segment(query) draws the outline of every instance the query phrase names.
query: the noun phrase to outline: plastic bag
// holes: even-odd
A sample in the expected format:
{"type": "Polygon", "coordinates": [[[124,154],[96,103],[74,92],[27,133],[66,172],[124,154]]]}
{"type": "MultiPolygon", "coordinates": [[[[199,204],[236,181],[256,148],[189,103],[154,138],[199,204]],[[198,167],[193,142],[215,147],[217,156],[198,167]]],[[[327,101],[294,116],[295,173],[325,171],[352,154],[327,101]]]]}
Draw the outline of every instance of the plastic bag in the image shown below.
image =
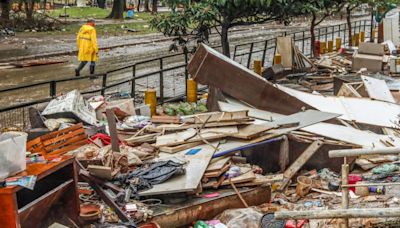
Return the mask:
{"type": "Polygon", "coordinates": [[[216,219],[218,219],[229,228],[244,228],[242,227],[251,228],[261,228],[260,222],[263,215],[262,213],[258,211],[254,208],[244,208],[240,209],[229,209],[225,211],[216,217],[216,219]]]}

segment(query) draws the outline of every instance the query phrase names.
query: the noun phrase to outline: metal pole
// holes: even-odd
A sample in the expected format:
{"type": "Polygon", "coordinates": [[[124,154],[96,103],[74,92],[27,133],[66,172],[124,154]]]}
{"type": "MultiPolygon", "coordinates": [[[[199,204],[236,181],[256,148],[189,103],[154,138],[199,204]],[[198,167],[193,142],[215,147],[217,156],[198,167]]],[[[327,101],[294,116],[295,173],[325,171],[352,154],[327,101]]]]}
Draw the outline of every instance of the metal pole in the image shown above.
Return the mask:
{"type": "Polygon", "coordinates": [[[51,81],[50,84],[50,97],[54,98],[55,96],[56,98],[56,81],[51,81]]]}
{"type": "MultiPolygon", "coordinates": [[[[188,67],[188,53],[186,49],[184,50],[185,64],[185,94],[187,94],[188,93],[187,82],[189,78],[188,67]]],[[[236,51],[236,46],[235,48],[235,53],[236,51]]]]}
{"type": "Polygon", "coordinates": [[[136,101],[136,92],[135,94],[136,87],[135,89],[136,85],[136,65],[133,65],[132,68],[132,73],[131,88],[131,97],[135,99],[133,100],[136,101]]]}
{"type": "MultiPolygon", "coordinates": [[[[349,189],[347,188],[342,188],[342,207],[343,209],[347,209],[349,205],[349,189]]],[[[343,165],[342,166],[342,183],[343,185],[347,185],[348,184],[348,180],[349,166],[350,165],[346,164],[346,157],[343,165]]],[[[349,226],[349,222],[348,218],[344,218],[343,220],[344,224],[343,227],[348,228],[349,226]]]]}
{"type": "Polygon", "coordinates": [[[250,68],[252,54],[254,45],[254,43],[251,43],[250,48],[248,59],[247,66],[247,68],[250,68]]]}
{"type": "Polygon", "coordinates": [[[164,59],[160,58],[160,64],[159,62],[160,66],[160,100],[162,104],[164,101],[164,85],[163,70],[163,60],[164,59]]]}
{"type": "Polygon", "coordinates": [[[266,65],[265,64],[265,61],[266,53],[268,45],[268,40],[266,40],[265,42],[262,58],[262,66],[266,65]]]}
{"type": "Polygon", "coordinates": [[[106,87],[107,83],[107,73],[104,73],[102,77],[102,84],[101,95],[104,96],[105,94],[106,87]]]}

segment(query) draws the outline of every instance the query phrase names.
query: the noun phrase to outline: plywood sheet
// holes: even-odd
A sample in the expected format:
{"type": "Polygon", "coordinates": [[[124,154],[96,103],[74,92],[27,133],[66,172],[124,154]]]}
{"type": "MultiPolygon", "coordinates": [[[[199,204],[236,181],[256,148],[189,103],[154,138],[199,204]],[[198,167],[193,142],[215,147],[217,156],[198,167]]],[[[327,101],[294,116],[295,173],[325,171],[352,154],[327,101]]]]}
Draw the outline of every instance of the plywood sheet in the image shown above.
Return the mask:
{"type": "Polygon", "coordinates": [[[292,38],[290,37],[278,37],[277,40],[277,51],[282,57],[282,64],[284,68],[292,68],[293,62],[293,57],[292,38]]]}
{"type": "Polygon", "coordinates": [[[385,101],[387,102],[396,103],[394,98],[391,93],[385,81],[383,80],[377,79],[370,77],[365,76],[361,76],[363,82],[369,97],[375,100],[385,101]]]}
{"type": "MultiPolygon", "coordinates": [[[[382,135],[373,133],[368,131],[364,131],[349,127],[338,125],[326,123],[317,123],[300,129],[314,134],[315,134],[337,140],[352,144],[357,145],[364,148],[377,148],[388,147],[381,141],[386,141],[388,140],[396,146],[400,146],[400,139],[396,137],[392,136],[382,135]]],[[[278,119],[284,117],[284,115],[274,113],[260,110],[249,107],[237,101],[229,100],[230,103],[220,102],[219,103],[222,110],[249,110],[249,116],[254,118],[261,119],[278,119]]]]}
{"type": "MultiPolygon", "coordinates": [[[[185,158],[188,162],[186,168],[186,173],[183,175],[175,177],[161,184],[155,185],[154,184],[153,188],[142,192],[138,195],[144,196],[165,194],[183,192],[191,192],[195,190],[198,186],[205,172],[214,153],[214,148],[208,145],[200,145],[192,148],[200,148],[201,150],[197,153],[193,155],[185,155],[190,149],[177,153],[173,155],[170,154],[160,153],[160,158],[165,159],[173,157],[185,158]]],[[[228,142],[219,145],[218,149],[218,153],[230,150],[247,144],[249,143],[237,141],[226,141],[228,142]]],[[[217,146],[217,143],[213,143],[214,146],[217,146]]]]}
{"type": "Polygon", "coordinates": [[[342,97],[326,96],[312,94],[299,91],[282,86],[277,85],[279,89],[286,92],[313,107],[321,111],[335,113],[342,115],[339,118],[344,120],[384,127],[389,127],[394,128],[397,126],[393,123],[397,121],[400,110],[400,106],[396,104],[363,98],[342,97]],[[379,110],[385,110],[383,111],[377,111],[379,110]]]}
{"type": "Polygon", "coordinates": [[[229,127],[213,128],[204,129],[200,130],[200,135],[197,135],[197,131],[194,129],[189,129],[185,131],[166,135],[158,136],[156,140],[156,147],[171,146],[187,143],[194,142],[202,141],[202,139],[208,140],[221,138],[238,133],[238,130],[236,126],[229,127]]]}

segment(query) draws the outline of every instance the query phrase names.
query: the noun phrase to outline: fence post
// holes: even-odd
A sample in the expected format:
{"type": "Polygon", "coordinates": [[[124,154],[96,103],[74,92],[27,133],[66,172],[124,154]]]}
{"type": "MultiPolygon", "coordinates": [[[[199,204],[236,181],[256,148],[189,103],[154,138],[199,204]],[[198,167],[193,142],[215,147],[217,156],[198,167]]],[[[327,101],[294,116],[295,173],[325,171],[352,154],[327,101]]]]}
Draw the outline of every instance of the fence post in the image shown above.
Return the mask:
{"type": "Polygon", "coordinates": [[[164,87],[163,83],[164,85],[163,70],[163,58],[160,58],[160,64],[159,62],[160,66],[160,81],[159,79],[160,85],[160,100],[162,104],[164,101],[164,87]]]}
{"type": "Polygon", "coordinates": [[[254,43],[251,43],[250,48],[248,59],[247,66],[247,68],[250,68],[252,54],[254,45],[254,43]]]}
{"type": "Polygon", "coordinates": [[[268,46],[268,40],[265,41],[265,42],[262,58],[262,66],[264,66],[265,62],[266,53],[268,46]]]}
{"type": "Polygon", "coordinates": [[[104,96],[105,94],[106,87],[107,83],[107,73],[104,73],[102,77],[102,82],[101,95],[104,96]]]}
{"type": "Polygon", "coordinates": [[[234,61],[236,58],[237,49],[239,45],[235,45],[234,53],[233,58],[234,61]]]}
{"type": "MultiPolygon", "coordinates": [[[[188,92],[188,87],[186,82],[187,82],[189,78],[188,67],[188,52],[185,48],[184,52],[185,64],[185,94],[189,93],[188,92]]],[[[235,51],[234,56],[236,53],[236,45],[235,47],[235,51]]]]}
{"type": "Polygon", "coordinates": [[[136,98],[135,91],[136,90],[135,86],[136,88],[136,78],[135,80],[136,74],[136,64],[132,66],[132,73],[131,88],[131,98],[133,98],[135,102],[136,98]]]}
{"type": "Polygon", "coordinates": [[[55,98],[57,93],[56,90],[56,81],[51,81],[50,84],[50,97],[55,98]]]}

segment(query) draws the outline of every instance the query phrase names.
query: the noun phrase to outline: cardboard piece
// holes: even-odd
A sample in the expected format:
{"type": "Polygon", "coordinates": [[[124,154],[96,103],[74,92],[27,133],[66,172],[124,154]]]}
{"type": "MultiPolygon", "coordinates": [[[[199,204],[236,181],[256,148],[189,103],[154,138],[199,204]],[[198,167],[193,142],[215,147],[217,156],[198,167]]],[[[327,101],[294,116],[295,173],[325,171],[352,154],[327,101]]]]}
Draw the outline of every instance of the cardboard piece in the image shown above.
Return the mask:
{"type": "Polygon", "coordinates": [[[47,118],[71,118],[75,119],[79,122],[82,121],[87,124],[95,125],[97,121],[96,116],[94,109],[90,106],[79,92],[78,90],[74,90],[66,94],[58,97],[50,101],[50,102],[41,114],[47,118]]]}
{"type": "Polygon", "coordinates": [[[359,46],[359,49],[354,53],[353,58],[352,69],[353,71],[357,71],[361,69],[362,68],[366,68],[368,71],[373,72],[378,72],[382,71],[384,58],[383,59],[384,51],[384,46],[381,44],[370,43],[366,43],[362,42],[359,46]]]}

